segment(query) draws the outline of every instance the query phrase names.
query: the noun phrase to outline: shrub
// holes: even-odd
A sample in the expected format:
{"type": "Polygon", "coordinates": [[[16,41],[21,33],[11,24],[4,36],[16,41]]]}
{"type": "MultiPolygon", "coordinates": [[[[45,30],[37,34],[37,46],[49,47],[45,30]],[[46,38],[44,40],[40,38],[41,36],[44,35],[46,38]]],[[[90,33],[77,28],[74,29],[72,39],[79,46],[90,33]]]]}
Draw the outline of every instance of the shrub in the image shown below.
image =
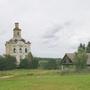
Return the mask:
{"type": "Polygon", "coordinates": [[[31,59],[33,60],[28,60],[27,58],[22,60],[21,61],[19,67],[19,68],[28,69],[34,69],[38,68],[38,60],[35,58],[31,59]]]}
{"type": "Polygon", "coordinates": [[[33,58],[31,62],[31,68],[34,69],[38,68],[38,62],[37,58],[33,58]]]}
{"type": "Polygon", "coordinates": [[[4,56],[0,56],[0,70],[9,70],[16,69],[16,58],[12,56],[6,55],[3,57],[4,56]]]}
{"type": "Polygon", "coordinates": [[[86,53],[82,48],[81,50],[76,53],[75,58],[75,62],[76,70],[78,70],[78,71],[86,68],[87,62],[87,57],[88,57],[86,53]]]}
{"type": "Polygon", "coordinates": [[[27,59],[22,59],[20,63],[19,68],[27,69],[31,68],[31,62],[27,59]]]}

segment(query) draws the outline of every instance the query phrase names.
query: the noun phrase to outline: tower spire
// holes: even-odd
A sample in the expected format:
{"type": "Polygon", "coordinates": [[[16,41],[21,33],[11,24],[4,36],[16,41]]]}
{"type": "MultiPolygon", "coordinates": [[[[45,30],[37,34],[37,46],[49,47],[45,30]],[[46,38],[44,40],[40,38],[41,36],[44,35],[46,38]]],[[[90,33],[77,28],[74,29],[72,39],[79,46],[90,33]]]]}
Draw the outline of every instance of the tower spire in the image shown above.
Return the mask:
{"type": "Polygon", "coordinates": [[[19,28],[19,23],[17,21],[15,24],[15,28],[19,28]]]}
{"type": "Polygon", "coordinates": [[[21,37],[21,29],[19,27],[19,23],[17,21],[15,24],[15,28],[13,30],[13,38],[16,39],[20,39],[21,37]]]}

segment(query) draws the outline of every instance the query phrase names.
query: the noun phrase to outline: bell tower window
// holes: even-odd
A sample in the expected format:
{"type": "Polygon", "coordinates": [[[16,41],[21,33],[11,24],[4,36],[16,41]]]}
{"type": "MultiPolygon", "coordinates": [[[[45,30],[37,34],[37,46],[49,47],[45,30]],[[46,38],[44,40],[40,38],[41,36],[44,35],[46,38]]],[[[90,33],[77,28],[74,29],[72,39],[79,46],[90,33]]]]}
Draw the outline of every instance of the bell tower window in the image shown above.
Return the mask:
{"type": "Polygon", "coordinates": [[[15,49],[14,47],[13,52],[16,53],[16,48],[15,49]]]}
{"type": "Polygon", "coordinates": [[[27,48],[25,48],[25,53],[27,53],[27,48]]]}

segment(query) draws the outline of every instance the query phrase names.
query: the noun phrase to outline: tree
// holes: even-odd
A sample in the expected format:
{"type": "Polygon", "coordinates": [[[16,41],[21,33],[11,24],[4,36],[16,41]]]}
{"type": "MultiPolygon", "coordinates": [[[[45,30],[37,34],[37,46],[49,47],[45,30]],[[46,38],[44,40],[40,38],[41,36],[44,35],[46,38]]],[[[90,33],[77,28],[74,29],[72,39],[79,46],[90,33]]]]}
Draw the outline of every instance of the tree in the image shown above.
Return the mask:
{"type": "Polygon", "coordinates": [[[31,68],[31,63],[28,59],[24,58],[26,59],[22,59],[20,63],[19,68],[27,69],[31,68]]]}
{"type": "Polygon", "coordinates": [[[0,56],[0,70],[5,70],[6,66],[6,62],[4,57],[2,56],[0,56]]]}
{"type": "Polygon", "coordinates": [[[88,44],[86,48],[86,52],[89,53],[90,53],[90,42],[88,42],[88,44]]]}
{"type": "Polygon", "coordinates": [[[79,48],[78,46],[78,51],[80,51],[80,49],[86,50],[84,49],[86,49],[85,44],[80,43],[79,48]]]}
{"type": "Polygon", "coordinates": [[[75,62],[76,70],[81,70],[86,68],[87,62],[87,55],[85,50],[81,48],[81,50],[80,48],[76,54],[75,52],[75,62]]]}
{"type": "Polygon", "coordinates": [[[0,56],[0,70],[7,70],[16,69],[16,58],[12,56],[8,55],[4,55],[6,56],[0,56]]]}
{"type": "Polygon", "coordinates": [[[30,69],[34,69],[38,68],[38,62],[37,58],[34,58],[31,52],[26,56],[26,58],[21,60],[19,67],[21,68],[30,69]]]}
{"type": "Polygon", "coordinates": [[[37,63],[39,62],[38,59],[39,58],[33,57],[31,64],[32,62],[31,67],[33,69],[34,69],[38,68],[39,64],[37,63]]]}
{"type": "Polygon", "coordinates": [[[8,55],[3,56],[5,57],[6,62],[7,66],[6,64],[7,68],[8,69],[16,69],[17,65],[16,64],[16,58],[12,56],[8,55]]]}
{"type": "Polygon", "coordinates": [[[31,52],[29,52],[27,56],[26,55],[25,59],[21,59],[21,62],[20,63],[19,68],[30,69],[32,66],[32,61],[33,57],[31,52]]]}

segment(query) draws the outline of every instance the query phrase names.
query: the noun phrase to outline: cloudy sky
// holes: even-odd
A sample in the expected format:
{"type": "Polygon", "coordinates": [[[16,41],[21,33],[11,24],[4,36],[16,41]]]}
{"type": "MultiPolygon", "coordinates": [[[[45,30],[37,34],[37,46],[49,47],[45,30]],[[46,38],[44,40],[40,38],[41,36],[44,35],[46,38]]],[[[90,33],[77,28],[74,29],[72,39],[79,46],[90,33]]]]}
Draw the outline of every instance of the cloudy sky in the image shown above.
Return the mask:
{"type": "Polygon", "coordinates": [[[80,42],[84,43],[88,43],[86,42],[90,41],[90,0],[0,0],[0,54],[4,54],[5,52],[5,45],[4,47],[5,41],[6,41],[13,37],[12,36],[14,25],[15,22],[19,22],[20,23],[20,27],[22,30],[22,37],[26,39],[27,40],[31,41],[32,45],[31,46],[31,50],[34,56],[49,57],[63,57],[64,54],[68,52],[75,52],[80,42]]]}

